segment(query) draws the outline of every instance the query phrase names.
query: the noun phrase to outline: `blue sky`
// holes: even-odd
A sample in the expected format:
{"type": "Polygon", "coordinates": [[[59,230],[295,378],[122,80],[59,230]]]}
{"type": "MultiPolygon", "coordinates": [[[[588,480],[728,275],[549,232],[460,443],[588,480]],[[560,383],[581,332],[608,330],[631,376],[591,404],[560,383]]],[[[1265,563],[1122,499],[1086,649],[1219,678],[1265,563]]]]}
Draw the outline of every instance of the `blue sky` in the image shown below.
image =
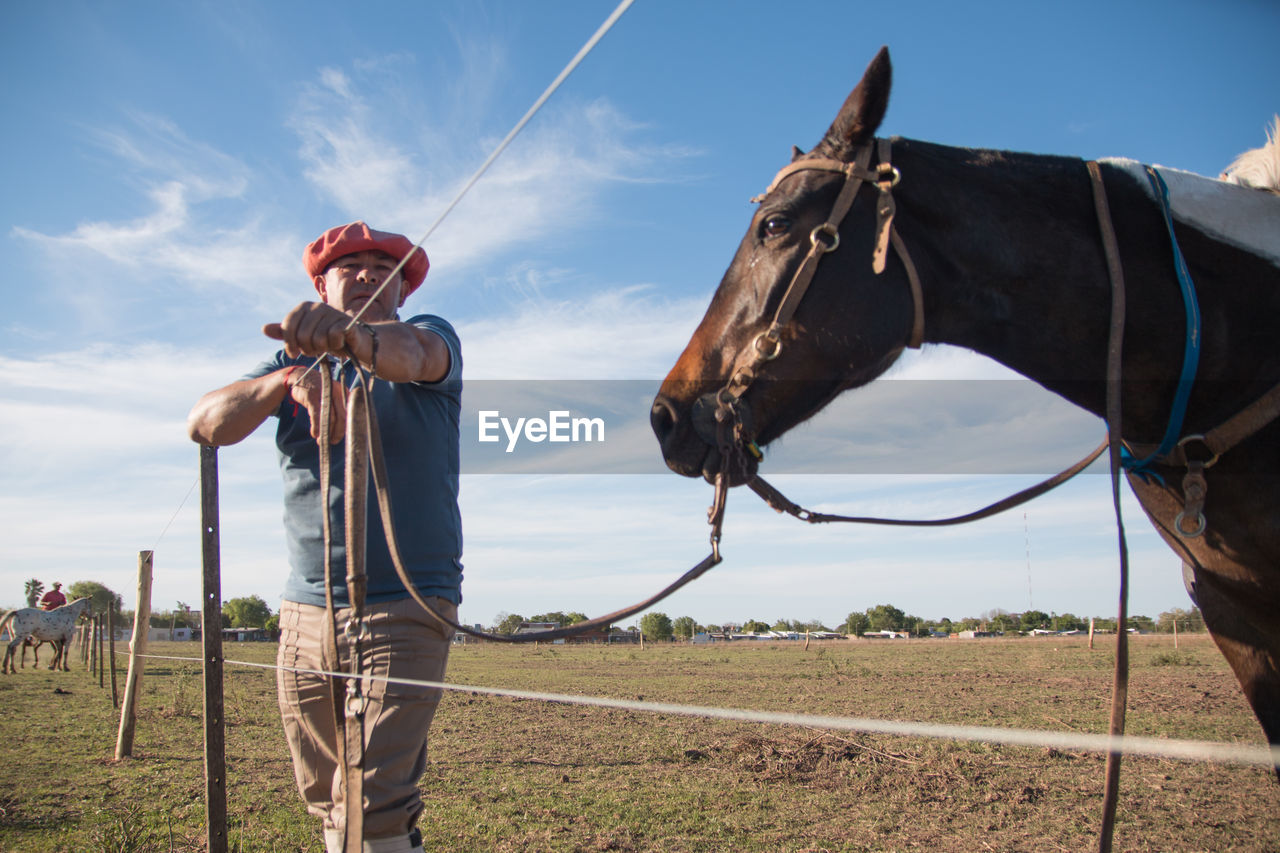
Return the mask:
{"type": "MultiPolygon", "coordinates": [[[[258,331],[311,292],[298,260],[303,246],[325,228],[358,218],[417,237],[614,7],[614,2],[303,2],[31,3],[11,10],[0,38],[3,185],[0,230],[6,253],[0,396],[0,606],[20,604],[24,580],[101,580],[132,602],[137,551],[156,549],[155,608],[199,600],[198,530],[195,447],[185,438],[184,417],[199,394],[239,376],[274,348],[258,331]]],[[[1279,7],[1270,2],[996,3],[807,3],[803,20],[773,2],[637,2],[426,245],[433,270],[406,308],[446,316],[462,333],[467,379],[541,382],[545,406],[576,406],[570,380],[600,380],[619,390],[611,449],[659,472],[657,445],[644,429],[647,400],[695,328],[752,212],[749,202],[797,146],[814,144],[880,44],[892,49],[895,88],[883,132],[939,142],[1089,157],[1124,156],[1214,176],[1242,150],[1257,146],[1277,109],[1279,7]]],[[[746,492],[731,495],[721,567],[658,609],[708,622],[784,618],[841,622],[848,613],[886,602],[928,619],[1028,608],[1101,616],[1114,611],[1115,538],[1105,477],[1092,475],[1027,508],[971,527],[928,532],[808,527],[775,515],[746,492]]],[[[466,543],[463,620],[490,623],[499,612],[611,611],[663,585],[705,554],[708,485],[663,473],[513,472],[503,464],[470,467],[461,487],[466,543]]],[[[1016,404],[970,393],[935,394],[948,408],[904,419],[890,389],[853,399],[787,438],[770,462],[797,499],[833,511],[930,516],[958,513],[994,499],[1081,455],[1102,437],[1099,422],[1030,387],[1016,404]],[[819,475],[794,462],[806,447],[865,448],[874,434],[881,464],[819,475]],[[942,444],[968,462],[959,469],[922,462],[942,444]],[[989,454],[992,441],[1031,463],[989,454]]],[[[278,477],[268,428],[221,454],[224,597],[258,594],[276,607],[285,574],[278,477]]],[[[1130,611],[1150,615],[1187,604],[1175,557],[1157,541],[1131,499],[1126,506],[1134,568],[1130,611]]],[[[975,356],[937,346],[905,361],[894,377],[963,384],[1010,374],[975,356]]]]}

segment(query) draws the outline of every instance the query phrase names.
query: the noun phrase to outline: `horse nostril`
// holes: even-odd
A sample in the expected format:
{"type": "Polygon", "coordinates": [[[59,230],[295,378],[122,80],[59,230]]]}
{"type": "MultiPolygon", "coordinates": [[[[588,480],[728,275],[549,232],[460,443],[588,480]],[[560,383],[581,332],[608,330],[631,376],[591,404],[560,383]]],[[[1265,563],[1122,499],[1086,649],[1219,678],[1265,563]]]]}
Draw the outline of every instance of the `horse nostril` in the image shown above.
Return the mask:
{"type": "Polygon", "coordinates": [[[652,428],[661,445],[664,444],[675,428],[678,418],[673,404],[665,396],[660,395],[655,398],[651,411],[650,419],[652,428]]]}

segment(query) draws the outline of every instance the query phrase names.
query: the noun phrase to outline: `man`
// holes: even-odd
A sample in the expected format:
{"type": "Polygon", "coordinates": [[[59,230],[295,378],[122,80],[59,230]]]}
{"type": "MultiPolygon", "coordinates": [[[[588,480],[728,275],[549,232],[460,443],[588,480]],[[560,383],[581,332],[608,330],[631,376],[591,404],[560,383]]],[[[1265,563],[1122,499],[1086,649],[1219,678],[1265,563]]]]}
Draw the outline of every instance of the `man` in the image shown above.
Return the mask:
{"type": "Polygon", "coordinates": [[[61,592],[62,583],[58,582],[53,582],[52,587],[49,591],[45,592],[39,601],[38,606],[42,609],[48,611],[65,605],[67,601],[65,594],[61,592]]]}
{"type": "MultiPolygon", "coordinates": [[[[330,495],[332,594],[337,617],[339,661],[331,660],[332,629],[326,608],[318,442],[322,381],[331,381],[334,392],[330,432],[332,485],[340,493],[343,480],[344,387],[353,384],[356,367],[305,369],[319,357],[352,358],[376,375],[370,402],[377,412],[388,473],[395,536],[408,573],[439,613],[454,620],[461,597],[461,522],[457,503],[462,359],[456,331],[440,317],[421,314],[399,322],[397,310],[427,275],[428,259],[406,239],[357,222],[327,230],[304,252],[304,265],[322,301],[300,303],[279,322],[263,326],[264,335],[283,342],[283,349],[239,381],[204,395],[189,414],[189,436],[201,444],[219,446],[238,443],[270,416],[278,417],[276,440],[285,489],[285,528],[291,567],[281,605],[278,665],[303,669],[346,670],[348,642],[344,629],[352,612],[347,594],[342,498],[330,495]],[[408,255],[404,270],[388,279],[396,265],[408,255]]],[[[427,731],[439,700],[439,690],[365,681],[363,794],[367,804],[363,819],[364,851],[394,853],[422,849],[416,825],[423,807],[416,785],[426,766],[427,731]]],[[[360,669],[361,674],[430,681],[442,680],[452,633],[410,598],[393,567],[371,484],[367,528],[367,589],[360,669]]],[[[342,850],[347,807],[335,719],[335,698],[327,678],[280,670],[278,674],[278,698],[298,786],[310,812],[322,818],[329,852],[342,850]]]]}

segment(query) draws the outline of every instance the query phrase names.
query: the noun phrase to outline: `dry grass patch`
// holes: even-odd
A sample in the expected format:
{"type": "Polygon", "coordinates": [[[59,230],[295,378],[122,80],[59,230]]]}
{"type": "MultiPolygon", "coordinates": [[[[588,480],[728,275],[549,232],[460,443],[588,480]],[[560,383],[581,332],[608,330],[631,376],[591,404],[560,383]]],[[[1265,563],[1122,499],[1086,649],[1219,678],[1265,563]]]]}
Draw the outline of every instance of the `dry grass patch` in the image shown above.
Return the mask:
{"type": "MultiPolygon", "coordinates": [[[[428,809],[422,825],[428,849],[515,851],[648,851],[1075,850],[1093,848],[1101,806],[1103,759],[1100,755],[730,722],[471,694],[464,690],[447,694],[433,728],[432,764],[422,786],[428,809]]],[[[451,658],[449,678],[453,683],[736,708],[1087,732],[1105,731],[1110,677],[1110,649],[1089,650],[1083,639],[1048,638],[1001,641],[870,641],[826,644],[737,644],[703,647],[460,646],[451,658]]],[[[109,697],[84,673],[21,672],[0,681],[0,851],[204,850],[203,771],[197,666],[160,661],[148,669],[134,759],[112,761],[117,722],[109,697]]],[[[1117,842],[1118,850],[1280,850],[1280,785],[1264,770],[1132,758],[1125,760],[1117,842]]],[[[227,729],[232,850],[319,851],[319,833],[297,798],[279,725],[271,671],[227,667],[227,729]]],[[[1132,648],[1131,733],[1259,744],[1261,733],[1223,661],[1206,638],[1138,637],[1132,648]]],[[[247,643],[228,647],[227,657],[271,661],[273,646],[247,643]]],[[[162,644],[162,651],[193,654],[193,645],[162,644]]]]}

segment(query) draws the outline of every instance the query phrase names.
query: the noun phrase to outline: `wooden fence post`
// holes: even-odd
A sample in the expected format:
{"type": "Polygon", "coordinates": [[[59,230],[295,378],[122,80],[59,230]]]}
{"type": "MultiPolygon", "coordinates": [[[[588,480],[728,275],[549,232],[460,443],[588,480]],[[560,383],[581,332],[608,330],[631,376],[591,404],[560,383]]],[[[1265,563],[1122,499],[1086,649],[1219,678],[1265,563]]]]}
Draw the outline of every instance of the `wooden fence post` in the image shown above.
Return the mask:
{"type": "Polygon", "coordinates": [[[105,688],[105,670],[106,664],[105,653],[104,638],[105,627],[110,609],[108,605],[107,613],[99,617],[97,621],[97,644],[98,670],[99,685],[100,689],[105,688]]]}
{"type": "Polygon", "coordinates": [[[117,684],[117,678],[115,654],[114,629],[114,620],[112,614],[112,608],[108,607],[107,612],[107,629],[109,648],[109,654],[113,708],[119,708],[119,700],[117,684]]]}
{"type": "Polygon", "coordinates": [[[98,625],[100,616],[96,615],[91,617],[90,625],[89,646],[89,669],[91,677],[97,674],[98,670],[98,660],[97,656],[98,646],[98,625]]]}
{"type": "Polygon", "coordinates": [[[202,629],[204,684],[204,717],[206,784],[207,848],[210,853],[227,853],[227,819],[222,634],[220,576],[220,542],[218,497],[217,448],[202,445],[200,452],[203,587],[202,592],[202,629]]]}
{"type": "Polygon", "coordinates": [[[115,754],[117,760],[131,755],[136,721],[136,704],[141,691],[144,664],[141,655],[145,654],[150,611],[153,551],[139,551],[138,589],[127,679],[115,754]]]}

